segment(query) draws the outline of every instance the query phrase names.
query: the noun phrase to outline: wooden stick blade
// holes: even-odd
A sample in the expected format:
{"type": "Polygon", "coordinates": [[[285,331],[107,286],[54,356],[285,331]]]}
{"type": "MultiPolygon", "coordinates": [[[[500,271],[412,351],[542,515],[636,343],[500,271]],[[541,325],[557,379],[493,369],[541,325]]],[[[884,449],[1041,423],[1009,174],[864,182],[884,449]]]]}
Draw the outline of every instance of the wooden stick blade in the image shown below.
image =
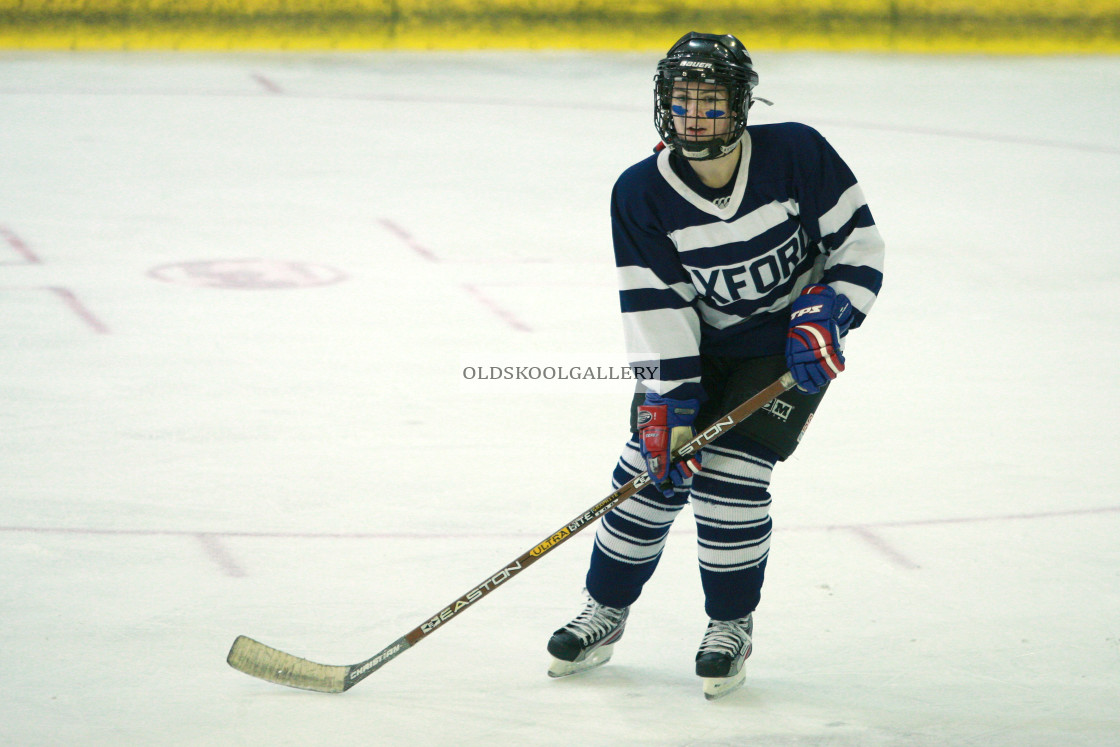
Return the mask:
{"type": "Polygon", "coordinates": [[[320,664],[285,653],[245,636],[239,636],[234,642],[227,657],[227,662],[231,667],[254,677],[284,686],[326,693],[340,693],[347,689],[347,676],[350,666],[320,664]]]}

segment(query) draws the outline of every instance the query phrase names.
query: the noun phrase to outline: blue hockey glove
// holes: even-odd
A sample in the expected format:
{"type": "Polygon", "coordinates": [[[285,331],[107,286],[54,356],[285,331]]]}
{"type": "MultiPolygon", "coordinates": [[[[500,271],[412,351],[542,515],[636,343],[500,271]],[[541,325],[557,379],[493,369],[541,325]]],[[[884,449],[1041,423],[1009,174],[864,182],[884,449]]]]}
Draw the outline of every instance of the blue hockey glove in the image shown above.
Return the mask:
{"type": "Polygon", "coordinates": [[[694,436],[692,425],[699,408],[699,400],[677,400],[665,398],[651,392],[646,395],[644,404],[638,407],[637,424],[641,453],[646,462],[646,470],[652,480],[666,497],[673,497],[675,487],[679,487],[700,468],[699,453],[675,465],[671,463],[670,455],[694,436]]]}
{"type": "Polygon", "coordinates": [[[845,369],[845,360],[840,348],[840,340],[851,324],[853,313],[849,299],[825,284],[808,285],[793,303],[786,347],[786,356],[789,369],[799,388],[809,394],[814,394],[845,369]]]}

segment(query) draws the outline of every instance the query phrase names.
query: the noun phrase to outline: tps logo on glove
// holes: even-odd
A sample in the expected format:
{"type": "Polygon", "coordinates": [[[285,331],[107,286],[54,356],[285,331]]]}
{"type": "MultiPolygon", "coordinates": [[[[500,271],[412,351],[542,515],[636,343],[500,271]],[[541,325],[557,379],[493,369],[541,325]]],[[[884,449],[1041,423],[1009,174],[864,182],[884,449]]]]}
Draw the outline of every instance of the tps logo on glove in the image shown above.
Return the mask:
{"type": "Polygon", "coordinates": [[[826,285],[817,284],[806,287],[792,305],[786,350],[787,365],[799,388],[809,394],[816,393],[845,369],[845,360],[840,348],[840,340],[851,324],[853,312],[849,299],[826,285]]]}
{"type": "Polygon", "coordinates": [[[791,315],[791,320],[794,320],[802,316],[809,314],[818,314],[823,311],[823,305],[819,304],[818,305],[810,306],[794,311],[791,315]]]}

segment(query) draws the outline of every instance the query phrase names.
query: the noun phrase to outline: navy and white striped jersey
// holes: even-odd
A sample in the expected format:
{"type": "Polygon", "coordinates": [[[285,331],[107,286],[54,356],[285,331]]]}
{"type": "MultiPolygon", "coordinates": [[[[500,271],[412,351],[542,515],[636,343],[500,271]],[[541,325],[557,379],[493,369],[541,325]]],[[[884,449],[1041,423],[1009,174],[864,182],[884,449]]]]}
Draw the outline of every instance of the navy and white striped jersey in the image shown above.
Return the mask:
{"type": "Polygon", "coordinates": [[[651,389],[671,398],[702,398],[700,354],[747,358],[784,354],[791,302],[805,285],[822,281],[848,296],[854,308],[853,329],[862,323],[881,287],[884,245],[856,178],[837,153],[817,131],[799,123],[749,126],[742,142],[741,161],[727,193],[708,189],[666,149],[628,168],[616,182],[612,195],[611,214],[625,335],[631,365],[660,364],[658,379],[644,382],[651,389]]]}

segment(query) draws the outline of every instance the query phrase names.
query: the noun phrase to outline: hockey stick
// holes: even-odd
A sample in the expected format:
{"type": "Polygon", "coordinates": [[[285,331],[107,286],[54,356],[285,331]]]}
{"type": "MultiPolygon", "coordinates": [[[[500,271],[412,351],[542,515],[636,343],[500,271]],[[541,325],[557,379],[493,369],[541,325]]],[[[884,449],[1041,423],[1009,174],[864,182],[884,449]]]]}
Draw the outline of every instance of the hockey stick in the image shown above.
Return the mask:
{"type": "MultiPolygon", "coordinates": [[[[249,675],[281,685],[327,693],[340,693],[354,686],[446,623],[637,492],[650,482],[649,476],[643,472],[509,564],[503,567],[418,626],[370,658],[352,665],[323,665],[277,650],[245,636],[236,639],[227,657],[230,666],[249,675]]],[[[671,456],[673,461],[692,455],[795,385],[789,372],[695,436],[671,456]]]]}

